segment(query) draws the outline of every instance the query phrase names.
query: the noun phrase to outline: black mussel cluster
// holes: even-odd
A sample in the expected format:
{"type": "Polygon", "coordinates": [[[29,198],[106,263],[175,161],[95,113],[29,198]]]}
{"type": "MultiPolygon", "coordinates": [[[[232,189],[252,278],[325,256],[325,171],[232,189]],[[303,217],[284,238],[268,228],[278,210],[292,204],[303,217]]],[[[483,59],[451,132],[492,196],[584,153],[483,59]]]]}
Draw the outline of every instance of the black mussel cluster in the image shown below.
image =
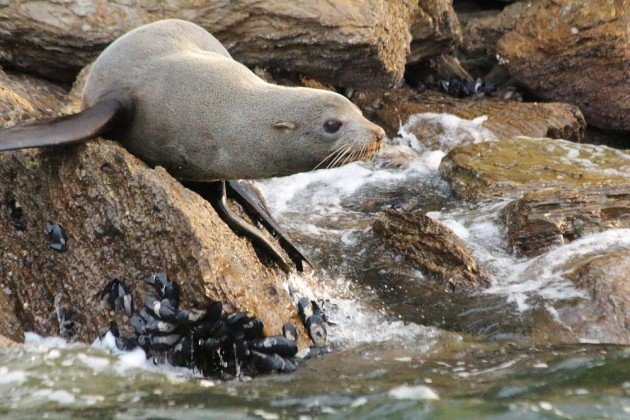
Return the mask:
{"type": "Polygon", "coordinates": [[[48,221],[45,228],[48,238],[49,243],[49,247],[57,251],[62,252],[68,250],[68,237],[64,229],[59,224],[48,221]]]}
{"type": "MultiPolygon", "coordinates": [[[[145,298],[143,308],[128,319],[135,332],[129,337],[122,336],[116,323],[110,323],[109,330],[116,339],[116,344],[120,349],[127,350],[140,346],[156,363],[167,362],[177,366],[197,369],[207,376],[232,377],[244,374],[251,375],[274,372],[293,372],[300,361],[327,352],[326,341],[326,317],[321,309],[313,302],[302,299],[298,306],[301,317],[315,345],[298,353],[297,340],[299,335],[294,324],[285,324],[281,335],[266,337],[263,332],[263,321],[244,312],[225,314],[221,302],[214,301],[200,309],[180,309],[180,289],[177,283],[169,279],[165,273],[157,273],[146,280],[154,292],[145,298]]],[[[108,303],[111,309],[129,314],[134,305],[126,298],[130,296],[127,288],[117,279],[109,283],[101,294],[101,298],[108,303]]]]}
{"type": "Polygon", "coordinates": [[[101,307],[107,304],[112,312],[118,312],[123,311],[127,316],[131,316],[133,314],[134,308],[132,296],[128,287],[123,284],[119,279],[114,279],[108,283],[100,293],[100,298],[102,303],[101,307]]]}
{"type": "Polygon", "coordinates": [[[462,98],[471,96],[482,97],[490,94],[496,90],[496,89],[493,83],[488,81],[483,81],[480,77],[473,81],[464,78],[452,77],[448,80],[441,80],[439,84],[442,90],[449,95],[462,98]]]}
{"type": "Polygon", "coordinates": [[[10,211],[9,222],[18,230],[25,230],[27,226],[26,222],[23,218],[23,213],[24,215],[23,209],[15,199],[10,199],[7,204],[10,211]]]}

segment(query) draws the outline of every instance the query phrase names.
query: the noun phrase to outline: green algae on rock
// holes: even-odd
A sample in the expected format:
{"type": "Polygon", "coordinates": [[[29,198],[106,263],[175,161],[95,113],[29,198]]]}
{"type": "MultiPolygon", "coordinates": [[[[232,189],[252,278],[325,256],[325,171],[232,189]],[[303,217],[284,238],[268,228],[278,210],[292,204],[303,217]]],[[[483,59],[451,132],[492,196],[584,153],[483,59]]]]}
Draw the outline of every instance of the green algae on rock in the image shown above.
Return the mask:
{"type": "Polygon", "coordinates": [[[514,138],[512,139],[486,142],[461,146],[454,149],[445,156],[439,167],[440,173],[451,185],[455,196],[469,200],[503,196],[512,197],[526,192],[547,188],[576,188],[588,186],[608,186],[629,184],[630,180],[630,154],[604,146],[596,146],[543,138],[514,138]]]}

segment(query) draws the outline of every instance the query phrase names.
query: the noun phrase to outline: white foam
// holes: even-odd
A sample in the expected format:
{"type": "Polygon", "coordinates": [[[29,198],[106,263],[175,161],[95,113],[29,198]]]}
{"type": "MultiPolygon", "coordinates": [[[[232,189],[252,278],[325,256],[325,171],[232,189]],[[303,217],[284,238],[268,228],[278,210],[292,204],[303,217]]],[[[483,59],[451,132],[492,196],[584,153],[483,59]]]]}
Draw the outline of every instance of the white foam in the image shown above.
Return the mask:
{"type": "Polygon", "coordinates": [[[472,120],[463,119],[451,114],[422,113],[410,116],[407,122],[399,127],[400,138],[395,140],[401,144],[405,144],[420,152],[439,150],[443,152],[448,152],[458,145],[483,142],[497,139],[496,134],[482,126],[488,116],[480,116],[472,120]],[[427,138],[417,139],[417,133],[422,133],[428,136],[427,138]]]}
{"type": "Polygon", "coordinates": [[[0,385],[12,384],[13,385],[19,385],[27,381],[27,373],[20,370],[10,371],[8,367],[2,366],[0,369],[0,385]]]}
{"type": "Polygon", "coordinates": [[[47,395],[48,400],[60,403],[61,404],[69,404],[74,403],[76,399],[74,395],[64,390],[56,390],[47,395]]]}
{"type": "Polygon", "coordinates": [[[404,385],[393,388],[388,392],[388,396],[395,399],[402,400],[438,400],[440,399],[438,395],[434,390],[429,387],[425,385],[421,385],[411,386],[404,385]]]}

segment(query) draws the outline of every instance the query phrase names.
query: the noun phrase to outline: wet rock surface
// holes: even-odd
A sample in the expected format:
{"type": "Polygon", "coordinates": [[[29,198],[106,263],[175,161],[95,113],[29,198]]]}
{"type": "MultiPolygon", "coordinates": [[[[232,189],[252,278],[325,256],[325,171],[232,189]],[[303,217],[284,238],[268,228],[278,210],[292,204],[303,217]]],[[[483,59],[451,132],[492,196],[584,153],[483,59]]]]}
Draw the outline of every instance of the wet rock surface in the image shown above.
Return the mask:
{"type": "Polygon", "coordinates": [[[444,157],[439,168],[441,175],[449,181],[456,196],[466,199],[476,199],[501,196],[511,196],[544,188],[568,188],[625,185],[629,183],[630,165],[630,156],[623,151],[605,147],[574,143],[562,140],[520,138],[465,145],[455,148],[444,157]]]}
{"type": "Polygon", "coordinates": [[[498,52],[511,74],[515,78],[536,96],[545,100],[568,102],[579,106],[589,123],[600,128],[610,130],[630,130],[630,96],[628,92],[628,25],[629,11],[625,1],[545,0],[532,3],[517,21],[514,30],[502,37],[497,44],[498,52]]]}
{"type": "Polygon", "coordinates": [[[411,38],[410,29],[412,14],[418,7],[416,0],[405,0],[394,3],[384,0],[339,1],[334,3],[316,0],[306,2],[264,1],[243,0],[227,2],[217,0],[201,3],[193,3],[181,0],[167,3],[157,0],[131,6],[128,1],[88,0],[71,5],[51,1],[33,2],[26,0],[17,0],[0,4],[0,47],[2,51],[1,62],[68,83],[73,81],[80,68],[91,62],[106,45],[122,34],[145,23],[166,18],[182,18],[199,24],[211,32],[222,42],[235,58],[247,65],[275,68],[276,70],[299,73],[343,86],[385,86],[397,82],[402,76],[411,38]]]}
{"type": "Polygon", "coordinates": [[[407,214],[394,210],[387,210],[373,225],[374,234],[385,244],[386,248],[392,251],[397,255],[401,255],[420,270],[428,278],[441,287],[446,287],[451,290],[468,290],[481,289],[490,285],[490,280],[488,274],[480,268],[465,243],[448,228],[427,216],[419,213],[407,214]]]}
{"type": "MultiPolygon", "coordinates": [[[[262,262],[250,242],[235,235],[219,218],[209,203],[185,188],[161,168],[150,169],[116,143],[103,139],[65,148],[33,149],[0,154],[0,224],[3,234],[0,238],[0,288],[11,290],[8,299],[24,329],[47,335],[59,334],[66,328],[73,339],[92,341],[98,332],[98,327],[107,324],[107,319],[99,310],[99,293],[107,283],[116,278],[126,281],[136,299],[145,287],[142,279],[152,272],[165,269],[177,276],[185,295],[184,303],[191,306],[218,299],[234,310],[247,310],[260,317],[269,328],[279,331],[284,323],[297,317],[296,309],[290,307],[291,299],[281,285],[285,275],[270,262],[262,262]],[[47,222],[62,226],[67,238],[63,252],[51,248],[47,222]]],[[[10,118],[40,117],[41,113],[30,104],[38,98],[22,94],[31,88],[45,98],[51,97],[50,108],[62,109],[63,97],[47,83],[27,78],[26,87],[3,91],[3,97],[20,98],[12,104],[13,113],[1,123],[14,123],[10,118]]]]}
{"type": "MultiPolygon", "coordinates": [[[[432,91],[419,93],[407,88],[403,88],[383,92],[367,91],[358,93],[353,99],[364,111],[382,125],[390,135],[396,134],[401,124],[405,123],[412,115],[420,113],[447,113],[466,119],[473,119],[485,115],[489,117],[483,126],[494,133],[498,138],[520,136],[562,138],[578,141],[582,138],[585,127],[585,121],[579,109],[572,105],[560,103],[527,103],[502,100],[498,98],[488,98],[481,100],[470,98],[459,99],[445,94],[432,91]]],[[[431,129],[426,130],[421,124],[413,133],[422,143],[432,143],[431,138],[435,136],[431,129]]]]}
{"type": "Polygon", "coordinates": [[[504,209],[503,216],[511,249],[518,254],[530,257],[541,254],[551,247],[570,242],[587,234],[613,228],[630,228],[630,181],[624,185],[613,186],[551,189],[529,192],[519,199],[512,202],[504,209]]]}
{"type": "Polygon", "coordinates": [[[585,297],[574,299],[573,302],[555,305],[556,314],[539,315],[537,326],[534,330],[534,340],[541,342],[585,342],[630,344],[630,283],[627,278],[630,271],[630,249],[617,249],[604,254],[587,256],[567,263],[565,268],[568,272],[567,277],[571,279],[577,287],[585,292],[585,297]]]}

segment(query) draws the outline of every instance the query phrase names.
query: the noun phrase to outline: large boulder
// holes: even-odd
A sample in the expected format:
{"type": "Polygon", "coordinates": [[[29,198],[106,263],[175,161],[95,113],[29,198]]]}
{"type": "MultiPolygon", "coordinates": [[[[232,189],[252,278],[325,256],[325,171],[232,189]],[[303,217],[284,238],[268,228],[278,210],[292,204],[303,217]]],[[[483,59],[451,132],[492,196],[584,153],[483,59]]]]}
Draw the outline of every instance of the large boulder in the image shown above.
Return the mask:
{"type": "MultiPolygon", "coordinates": [[[[146,276],[163,270],[182,287],[183,307],[201,306],[213,299],[222,301],[228,310],[248,311],[263,319],[268,333],[278,333],[283,323],[297,319],[292,299],[284,289],[285,274],[268,261],[262,262],[249,241],[235,235],[203,198],[182,186],[162,168],[151,169],[114,142],[98,139],[81,145],[59,148],[22,150],[0,154],[0,268],[0,290],[8,303],[0,302],[2,310],[13,307],[23,329],[45,334],[59,334],[58,315],[77,314],[81,324],[76,339],[93,341],[99,329],[108,326],[109,314],[99,308],[99,293],[109,281],[117,277],[129,286],[138,307],[147,291],[146,276]],[[60,252],[51,248],[44,229],[48,220],[64,227],[68,240],[68,251],[60,252]]],[[[0,103],[9,103],[23,117],[40,116],[40,112],[31,110],[36,100],[23,94],[25,90],[5,88],[1,96],[12,98],[12,103],[0,98],[0,103]]],[[[52,101],[58,91],[41,81],[38,92],[52,101]]],[[[64,99],[60,99],[50,107],[57,109],[62,107],[64,99]]],[[[18,79],[7,76],[15,86],[19,86],[18,79]]],[[[8,335],[7,330],[0,325],[0,334],[8,335]]],[[[28,77],[28,83],[35,86],[38,82],[28,77]]],[[[0,124],[9,124],[4,118],[0,124]]]]}
{"type": "Polygon", "coordinates": [[[457,50],[459,59],[465,67],[474,74],[480,76],[486,73],[497,63],[497,56],[496,46],[498,41],[503,35],[512,30],[521,14],[529,7],[527,2],[516,2],[500,10],[467,11],[459,14],[462,30],[462,41],[457,50]]]}
{"type": "Polygon", "coordinates": [[[547,189],[528,192],[523,197],[508,204],[503,213],[504,224],[507,228],[507,235],[511,249],[518,255],[532,256],[541,254],[551,247],[570,242],[587,234],[613,228],[630,228],[630,182],[614,186],[593,186],[547,189]]]}
{"type": "Polygon", "coordinates": [[[423,275],[439,287],[460,291],[482,289],[490,285],[490,277],[484,270],[479,267],[469,248],[453,231],[440,223],[423,214],[417,213],[409,214],[394,210],[388,210],[373,224],[373,230],[376,236],[384,244],[387,249],[397,255],[401,255],[421,271],[423,275]]]}
{"type": "Polygon", "coordinates": [[[386,86],[401,80],[411,39],[410,28],[412,15],[418,8],[417,0],[367,0],[336,2],[317,0],[295,2],[283,0],[260,1],[252,0],[223,1],[213,0],[203,2],[147,0],[138,4],[125,1],[92,0],[71,2],[16,0],[10,2],[0,1],[0,61],[57,80],[71,82],[79,69],[93,60],[106,45],[122,34],[145,23],[166,18],[181,18],[200,24],[216,36],[237,60],[249,66],[269,67],[281,71],[298,73],[340,86],[386,86]]]}
{"type": "Polygon", "coordinates": [[[542,0],[534,2],[519,18],[513,30],[502,37],[497,44],[498,53],[512,76],[525,86],[534,95],[545,100],[568,102],[579,106],[589,123],[600,128],[610,130],[630,130],[630,86],[628,82],[628,62],[630,55],[628,40],[628,20],[630,16],[630,9],[624,0],[542,0]]]}
{"type": "MultiPolygon", "coordinates": [[[[408,88],[403,88],[385,91],[362,91],[357,93],[353,99],[366,113],[370,117],[377,121],[391,135],[395,135],[403,124],[407,123],[411,115],[425,113],[445,113],[471,120],[484,115],[488,117],[483,126],[495,134],[496,138],[509,138],[517,136],[561,138],[577,141],[582,139],[586,124],[580,110],[572,105],[560,103],[527,103],[503,100],[498,98],[488,98],[484,100],[477,100],[470,98],[459,99],[434,91],[416,92],[408,88]]],[[[431,127],[422,124],[408,129],[423,143],[423,139],[427,139],[426,143],[430,143],[434,133],[431,127]]]]}
{"type": "Polygon", "coordinates": [[[546,188],[582,188],[587,186],[600,187],[604,186],[627,185],[630,181],[630,155],[623,151],[601,146],[574,143],[562,140],[523,138],[510,139],[463,145],[452,150],[443,159],[439,168],[441,175],[449,181],[456,196],[471,200],[492,197],[509,197],[546,188]]]}
{"type": "Polygon", "coordinates": [[[412,39],[411,44],[411,51],[408,62],[412,63],[420,61],[426,58],[442,54],[460,43],[462,38],[462,34],[459,22],[458,17],[453,8],[452,0],[418,0],[419,7],[415,11],[412,19],[411,32],[412,39]]]}

